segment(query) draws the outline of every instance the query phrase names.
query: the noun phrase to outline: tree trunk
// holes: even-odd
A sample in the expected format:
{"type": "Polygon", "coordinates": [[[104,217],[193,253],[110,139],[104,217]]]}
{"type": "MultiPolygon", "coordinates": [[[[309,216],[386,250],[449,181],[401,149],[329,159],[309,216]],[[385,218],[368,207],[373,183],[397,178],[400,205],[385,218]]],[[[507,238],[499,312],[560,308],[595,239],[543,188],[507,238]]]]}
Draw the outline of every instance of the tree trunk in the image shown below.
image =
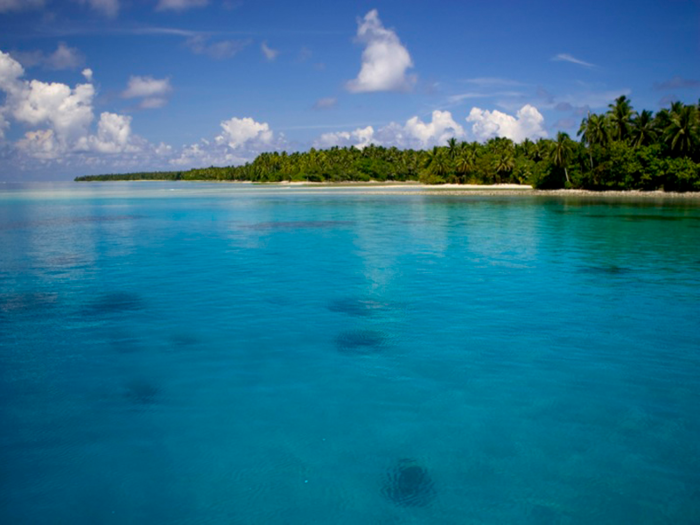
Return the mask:
{"type": "Polygon", "coordinates": [[[566,179],[569,184],[570,184],[570,180],[568,175],[568,171],[566,167],[564,167],[566,179]]]}

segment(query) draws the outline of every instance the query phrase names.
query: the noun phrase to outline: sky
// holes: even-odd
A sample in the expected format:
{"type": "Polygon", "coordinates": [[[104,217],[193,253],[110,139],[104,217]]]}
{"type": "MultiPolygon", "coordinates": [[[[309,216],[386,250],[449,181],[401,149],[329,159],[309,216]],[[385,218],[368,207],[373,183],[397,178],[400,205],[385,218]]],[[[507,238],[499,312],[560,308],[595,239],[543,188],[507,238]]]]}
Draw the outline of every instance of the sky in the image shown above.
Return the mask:
{"type": "Polygon", "coordinates": [[[0,181],[68,180],[86,174],[181,170],[197,167],[235,165],[253,160],[259,152],[374,144],[404,148],[424,148],[445,143],[448,138],[483,141],[498,134],[519,141],[554,136],[560,130],[575,136],[582,118],[590,111],[602,113],[617,96],[628,95],[635,109],[658,110],[676,100],[696,104],[700,98],[700,0],[537,1],[382,0],[349,2],[266,0],[0,0],[0,181]]]}

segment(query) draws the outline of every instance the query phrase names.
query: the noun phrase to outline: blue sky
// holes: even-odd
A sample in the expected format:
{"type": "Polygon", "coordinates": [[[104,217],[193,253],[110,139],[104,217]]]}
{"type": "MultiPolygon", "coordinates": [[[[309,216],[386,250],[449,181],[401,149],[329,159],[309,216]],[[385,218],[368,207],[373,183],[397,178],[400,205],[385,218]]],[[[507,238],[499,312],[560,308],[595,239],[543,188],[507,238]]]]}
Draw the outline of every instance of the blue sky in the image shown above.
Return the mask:
{"type": "Polygon", "coordinates": [[[372,143],[402,147],[429,147],[453,136],[466,140],[484,140],[498,133],[519,140],[555,135],[559,129],[574,135],[586,111],[601,112],[620,94],[629,95],[635,108],[657,110],[675,99],[696,104],[700,96],[700,4],[697,0],[556,2],[548,1],[378,1],[339,2],[255,0],[0,0],[0,180],[70,179],[74,175],[234,164],[252,160],[260,151],[372,143]]]}

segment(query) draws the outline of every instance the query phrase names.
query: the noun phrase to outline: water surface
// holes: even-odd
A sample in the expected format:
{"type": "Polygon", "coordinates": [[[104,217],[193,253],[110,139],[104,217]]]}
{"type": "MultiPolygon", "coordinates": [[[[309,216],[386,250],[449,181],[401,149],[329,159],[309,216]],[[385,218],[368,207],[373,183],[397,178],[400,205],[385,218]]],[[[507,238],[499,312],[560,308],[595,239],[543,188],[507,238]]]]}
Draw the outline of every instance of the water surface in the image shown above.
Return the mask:
{"type": "Polygon", "coordinates": [[[360,189],[340,191],[211,184],[138,183],[0,186],[0,523],[264,523],[269,524],[348,523],[696,524],[700,520],[700,207],[692,202],[513,196],[360,195],[360,189]]]}

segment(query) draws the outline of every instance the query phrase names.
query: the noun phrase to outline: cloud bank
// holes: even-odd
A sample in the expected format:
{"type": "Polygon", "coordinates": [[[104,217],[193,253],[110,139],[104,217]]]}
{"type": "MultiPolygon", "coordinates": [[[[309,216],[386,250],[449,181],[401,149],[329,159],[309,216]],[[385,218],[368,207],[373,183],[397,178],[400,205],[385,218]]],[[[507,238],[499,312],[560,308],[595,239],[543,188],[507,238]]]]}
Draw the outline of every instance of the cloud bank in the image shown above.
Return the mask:
{"type": "Polygon", "coordinates": [[[536,139],[548,136],[544,127],[544,118],[538,110],[533,106],[526,104],[513,116],[497,110],[489,111],[474,107],[466,118],[467,122],[472,124],[472,133],[477,140],[483,141],[493,137],[500,136],[509,138],[515,142],[522,142],[525,138],[536,139]]]}

